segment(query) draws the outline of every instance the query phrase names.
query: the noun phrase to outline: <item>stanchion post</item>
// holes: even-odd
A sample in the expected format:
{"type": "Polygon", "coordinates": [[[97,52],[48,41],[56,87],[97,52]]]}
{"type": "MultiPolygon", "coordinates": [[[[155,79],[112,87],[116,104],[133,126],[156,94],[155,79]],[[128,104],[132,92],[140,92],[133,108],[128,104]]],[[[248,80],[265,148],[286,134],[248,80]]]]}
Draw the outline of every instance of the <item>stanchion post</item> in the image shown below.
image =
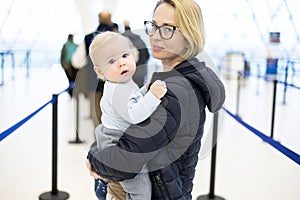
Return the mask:
{"type": "Polygon", "coordinates": [[[81,139],[80,141],[79,134],[79,112],[80,114],[79,110],[80,112],[79,99],[79,94],[76,94],[76,137],[74,141],[69,141],[69,143],[74,144],[79,144],[84,142],[81,139]]]}
{"type": "Polygon", "coordinates": [[[53,94],[53,98],[54,100],[52,110],[52,189],[50,192],[46,192],[44,193],[39,196],[39,200],[65,200],[69,198],[69,194],[65,192],[61,191],[58,191],[57,186],[57,128],[58,130],[57,123],[57,114],[58,100],[58,96],[57,94],[53,94]]]}
{"type": "Polygon", "coordinates": [[[12,80],[15,80],[15,63],[14,52],[10,52],[11,57],[12,71],[12,80]]]}
{"type": "Polygon", "coordinates": [[[239,70],[237,80],[237,91],[236,106],[236,116],[239,116],[239,111],[240,97],[240,82],[242,74],[239,70]]]}
{"type": "Polygon", "coordinates": [[[284,86],[283,101],[283,105],[287,104],[286,103],[286,97],[287,85],[288,71],[288,66],[289,62],[287,62],[287,64],[285,68],[285,75],[284,86]]]}
{"type": "Polygon", "coordinates": [[[257,64],[257,81],[256,90],[256,94],[259,95],[259,89],[260,75],[260,66],[261,65],[257,64]]]}
{"type": "Polygon", "coordinates": [[[271,132],[270,137],[273,138],[274,133],[274,129],[275,115],[276,101],[277,85],[277,81],[275,78],[273,81],[274,85],[273,90],[273,97],[272,112],[271,127],[271,132]]]}
{"type": "Polygon", "coordinates": [[[0,86],[4,85],[4,53],[1,52],[1,79],[0,86]]]}
{"type": "Polygon", "coordinates": [[[30,52],[28,49],[26,52],[26,57],[25,61],[26,65],[26,77],[29,77],[29,66],[30,52]]]}
{"type": "Polygon", "coordinates": [[[218,126],[218,112],[214,114],[213,127],[213,135],[212,144],[213,146],[211,160],[211,165],[210,184],[210,190],[208,195],[202,195],[197,198],[197,200],[226,200],[222,197],[218,196],[215,195],[215,177],[216,163],[217,145],[218,126]]]}

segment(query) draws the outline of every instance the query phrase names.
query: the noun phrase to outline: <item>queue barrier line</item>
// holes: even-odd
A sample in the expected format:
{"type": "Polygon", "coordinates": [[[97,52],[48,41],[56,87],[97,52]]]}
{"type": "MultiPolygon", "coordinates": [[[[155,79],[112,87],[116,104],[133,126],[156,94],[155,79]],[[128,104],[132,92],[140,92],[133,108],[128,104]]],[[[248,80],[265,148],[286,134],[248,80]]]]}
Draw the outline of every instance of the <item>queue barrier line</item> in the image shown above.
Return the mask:
{"type": "Polygon", "coordinates": [[[300,87],[295,85],[296,84],[286,83],[283,81],[281,81],[277,80],[277,82],[282,84],[293,88],[298,89],[300,90],[300,87]]]}
{"type": "Polygon", "coordinates": [[[0,134],[0,142],[8,136],[13,132],[23,125],[24,124],[35,115],[50,103],[53,103],[55,99],[53,97],[51,100],[46,103],[38,109],[23,119],[17,123],[0,134]]]}
{"type": "MultiPolygon", "coordinates": [[[[230,72],[232,75],[234,71],[235,73],[239,74],[239,72],[242,76],[247,77],[256,77],[256,78],[265,80],[267,82],[271,82],[274,80],[269,80],[267,79],[267,75],[262,75],[251,73],[247,71],[241,71],[229,69],[226,71],[224,72],[230,72]]],[[[293,87],[291,88],[299,89],[300,91],[300,86],[298,86],[292,83],[288,83],[284,81],[277,80],[277,82],[286,86],[293,87]]]]}
{"type": "Polygon", "coordinates": [[[272,139],[271,137],[267,136],[258,130],[251,126],[245,122],[239,117],[230,112],[229,110],[223,107],[222,107],[226,112],[228,114],[241,124],[246,128],[262,139],[265,142],[269,144],[283,154],[295,162],[299,165],[300,165],[300,155],[289,149],[278,142],[272,139]]]}
{"type": "MultiPolygon", "coordinates": [[[[263,133],[251,126],[247,123],[242,120],[239,116],[235,115],[229,111],[229,110],[224,107],[222,107],[226,112],[228,114],[241,124],[246,128],[262,139],[262,140],[266,142],[295,162],[299,165],[300,165],[300,155],[289,149],[278,142],[267,136],[263,133]]],[[[53,98],[35,111],[17,123],[0,134],[0,142],[20,127],[49,104],[51,103],[53,104],[56,100],[54,96],[53,98]]],[[[71,84],[70,84],[68,88],[64,90],[57,94],[59,95],[66,91],[67,91],[75,85],[71,84]]]]}
{"type": "MultiPolygon", "coordinates": [[[[17,123],[6,130],[4,132],[0,133],[0,142],[16,130],[24,124],[39,112],[43,109],[49,104],[51,103],[52,104],[56,101],[55,97],[51,97],[53,98],[35,111],[17,123]]],[[[58,95],[62,94],[62,93],[67,91],[71,88],[72,88],[74,84],[70,84],[67,89],[64,90],[58,93],[58,95]]]]}

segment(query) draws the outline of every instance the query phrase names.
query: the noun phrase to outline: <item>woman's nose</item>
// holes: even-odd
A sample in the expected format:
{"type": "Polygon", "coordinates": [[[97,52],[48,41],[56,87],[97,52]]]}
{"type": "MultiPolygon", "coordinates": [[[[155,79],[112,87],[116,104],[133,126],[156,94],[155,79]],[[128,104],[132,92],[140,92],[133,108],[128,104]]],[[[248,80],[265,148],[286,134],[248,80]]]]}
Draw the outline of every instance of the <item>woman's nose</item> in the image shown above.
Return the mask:
{"type": "Polygon", "coordinates": [[[161,39],[160,32],[159,34],[159,29],[157,29],[151,37],[151,38],[156,39],[161,39]]]}

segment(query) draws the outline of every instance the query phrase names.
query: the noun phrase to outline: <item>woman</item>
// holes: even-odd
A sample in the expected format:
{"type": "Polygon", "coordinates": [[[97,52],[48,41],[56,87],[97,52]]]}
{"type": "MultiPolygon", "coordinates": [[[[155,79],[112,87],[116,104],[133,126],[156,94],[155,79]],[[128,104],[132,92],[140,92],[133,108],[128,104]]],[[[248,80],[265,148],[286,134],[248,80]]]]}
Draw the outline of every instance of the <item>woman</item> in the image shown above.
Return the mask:
{"type": "MultiPolygon", "coordinates": [[[[93,145],[88,156],[89,161],[104,169],[100,176],[109,180],[118,181],[133,178],[146,164],[152,183],[152,199],[192,199],[191,195],[201,141],[205,120],[205,111],[206,105],[211,112],[217,112],[221,107],[225,99],[225,93],[223,84],[211,69],[207,68],[204,62],[200,62],[196,57],[204,48],[204,35],[202,14],[199,5],[192,0],[160,0],[154,10],[152,21],[145,21],[145,31],[150,37],[152,56],[163,63],[163,72],[154,73],[151,82],[159,79],[166,82],[168,91],[157,110],[145,121],[137,125],[130,126],[116,144],[98,153],[93,145]],[[137,137],[143,133],[145,137],[137,137]]],[[[91,176],[99,177],[90,169],[91,176]]]]}

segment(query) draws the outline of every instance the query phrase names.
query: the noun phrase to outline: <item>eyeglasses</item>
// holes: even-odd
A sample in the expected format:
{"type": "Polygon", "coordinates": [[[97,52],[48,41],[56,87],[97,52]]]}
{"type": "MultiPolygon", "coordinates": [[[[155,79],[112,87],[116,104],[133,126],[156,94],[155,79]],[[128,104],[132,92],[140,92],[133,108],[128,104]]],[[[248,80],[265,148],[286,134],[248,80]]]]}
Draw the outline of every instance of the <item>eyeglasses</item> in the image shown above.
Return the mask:
{"type": "Polygon", "coordinates": [[[174,33],[176,29],[179,30],[176,26],[168,25],[164,25],[158,26],[154,23],[150,21],[144,21],[144,26],[146,34],[150,36],[153,36],[157,29],[159,30],[160,37],[167,40],[172,38],[174,33]]]}

